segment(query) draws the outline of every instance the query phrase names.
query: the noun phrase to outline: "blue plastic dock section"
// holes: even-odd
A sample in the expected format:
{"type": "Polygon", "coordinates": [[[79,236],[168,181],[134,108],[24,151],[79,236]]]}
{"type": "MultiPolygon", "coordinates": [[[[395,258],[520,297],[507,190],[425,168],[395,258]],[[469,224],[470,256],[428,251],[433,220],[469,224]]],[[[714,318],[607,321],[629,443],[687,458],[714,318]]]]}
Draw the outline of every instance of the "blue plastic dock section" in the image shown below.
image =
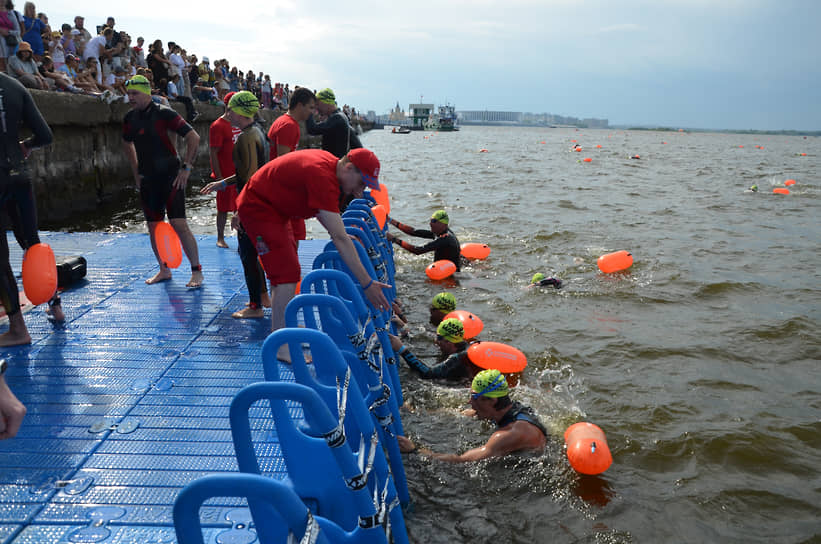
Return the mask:
{"type": "MultiPolygon", "coordinates": [[[[24,315],[33,343],[29,346],[2,349],[0,353],[10,363],[6,381],[29,410],[17,438],[0,442],[0,543],[176,543],[171,510],[178,492],[188,483],[206,474],[237,470],[228,417],[230,401],[243,386],[264,380],[260,348],[270,329],[269,310],[265,319],[235,320],[230,315],[248,302],[241,265],[235,249],[217,249],[214,237],[197,236],[206,284],[200,289],[187,289],[190,271],[186,259],[170,281],[150,286],[143,282],[158,270],[146,234],[41,233],[57,256],[84,255],[89,263],[86,280],[63,293],[66,325],[50,324],[41,305],[24,315]]],[[[249,514],[238,499],[209,502],[202,510],[202,521],[214,528],[212,533],[242,541],[249,514]]],[[[264,474],[284,478],[285,468],[272,424],[264,416],[271,412],[259,407],[256,431],[266,438],[257,453],[264,474]]],[[[305,275],[327,240],[309,240],[300,243],[300,261],[305,275]]],[[[19,275],[21,254],[12,236],[8,236],[13,270],[19,275]]]]}

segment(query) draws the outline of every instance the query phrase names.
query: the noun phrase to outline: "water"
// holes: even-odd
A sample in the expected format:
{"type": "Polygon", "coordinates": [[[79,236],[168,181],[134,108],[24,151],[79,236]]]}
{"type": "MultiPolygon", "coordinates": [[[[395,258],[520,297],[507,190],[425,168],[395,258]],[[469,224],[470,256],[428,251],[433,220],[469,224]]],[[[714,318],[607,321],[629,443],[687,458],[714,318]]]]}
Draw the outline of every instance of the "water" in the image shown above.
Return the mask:
{"type": "MultiPolygon", "coordinates": [[[[493,248],[489,260],[468,266],[450,288],[461,307],[484,320],[483,339],[514,344],[528,356],[529,365],[514,395],[535,408],[552,432],[546,454],[455,466],[411,456],[406,463],[415,506],[407,521],[414,542],[821,542],[821,385],[817,370],[821,359],[820,180],[821,140],[814,138],[751,135],[470,127],[458,133],[366,134],[362,142],[380,156],[395,219],[422,228],[434,210],[446,207],[460,242],[484,242],[493,248]],[[565,427],[585,419],[604,428],[615,462],[602,477],[580,477],[568,467],[561,445],[565,427]],[[606,276],[597,271],[596,257],[620,249],[631,250],[636,262],[629,271],[606,276]],[[539,271],[564,279],[563,289],[526,290],[530,276],[539,271]],[[787,197],[770,193],[788,177],[798,181],[787,197]],[[574,138],[584,147],[581,153],[570,152],[574,138]]],[[[403,369],[409,411],[403,421],[410,436],[437,451],[461,451],[484,443],[492,427],[462,416],[467,391],[419,381],[403,369]]],[[[428,302],[444,286],[428,283],[423,271],[430,258],[397,252],[397,278],[414,334],[409,343],[424,360],[436,353],[426,327],[428,302]]],[[[196,233],[214,234],[213,197],[189,197],[191,225],[196,233]]],[[[99,217],[94,229],[145,231],[139,213],[99,217]]],[[[308,235],[323,236],[320,225],[311,220],[308,235]]]]}

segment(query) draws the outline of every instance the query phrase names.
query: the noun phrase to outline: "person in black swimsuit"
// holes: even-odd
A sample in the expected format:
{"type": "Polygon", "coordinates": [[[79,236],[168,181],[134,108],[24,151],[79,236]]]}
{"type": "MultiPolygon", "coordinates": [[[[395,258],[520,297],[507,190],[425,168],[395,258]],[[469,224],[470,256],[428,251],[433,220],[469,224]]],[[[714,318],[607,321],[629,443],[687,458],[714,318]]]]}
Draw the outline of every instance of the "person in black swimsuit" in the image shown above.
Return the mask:
{"type": "MultiPolygon", "coordinates": [[[[31,181],[25,160],[33,149],[50,144],[53,138],[52,133],[29,93],[20,83],[4,74],[0,74],[0,170],[0,207],[10,214],[16,238],[24,250],[39,242],[37,230],[37,217],[31,181]],[[20,124],[24,124],[32,131],[32,136],[24,140],[19,139],[20,124]]],[[[17,283],[10,264],[7,238],[4,232],[0,238],[0,298],[9,320],[9,330],[0,335],[0,347],[29,344],[31,340],[21,310],[17,283]]],[[[55,295],[49,303],[51,316],[60,321],[64,318],[59,297],[55,295]]]]}
{"type": "Polygon", "coordinates": [[[438,210],[430,218],[430,230],[416,229],[391,218],[389,223],[406,234],[416,237],[425,238],[434,240],[422,246],[415,246],[404,241],[389,233],[385,236],[388,240],[408,251],[417,255],[434,251],[434,261],[449,260],[455,264],[457,271],[461,269],[461,246],[455,235],[449,228],[449,216],[445,210],[438,210]]]}
{"type": "Polygon", "coordinates": [[[318,92],[316,96],[316,107],[320,114],[326,117],[324,121],[317,123],[312,114],[306,121],[306,128],[309,135],[322,135],[321,148],[342,159],[351,149],[361,148],[362,145],[355,131],[351,126],[348,118],[336,105],[335,95],[331,89],[327,88],[318,92]]]}
{"type": "Polygon", "coordinates": [[[424,379],[441,379],[453,381],[469,380],[480,369],[471,362],[467,355],[468,344],[464,338],[464,328],[462,322],[455,318],[450,318],[441,322],[437,328],[436,344],[446,358],[440,363],[430,366],[421,361],[418,357],[405,346],[397,336],[390,335],[392,348],[405,360],[409,367],[415,371],[424,379]]]}
{"type": "Polygon", "coordinates": [[[145,218],[148,225],[152,248],[160,267],[159,272],[145,282],[151,284],[172,279],[171,272],[159,255],[154,234],[157,225],[168,215],[169,222],[179,237],[184,251],[191,265],[192,274],[187,287],[199,288],[203,281],[202,268],[199,262],[197,242],[187,223],[185,212],[185,190],[193,161],[199,145],[199,136],[174,109],[158,105],[152,100],[150,83],[146,77],[137,75],[126,83],[127,93],[132,109],[125,115],[123,127],[123,148],[131,166],[136,186],[140,193],[145,218]],[[170,131],[184,138],[186,148],[185,159],[181,166],[174,146],[169,136],[170,131]]]}
{"type": "Polygon", "coordinates": [[[443,461],[452,462],[467,462],[502,456],[519,451],[528,450],[543,450],[546,444],[547,431],[543,424],[539,421],[532,409],[510,399],[507,381],[498,370],[490,369],[478,373],[472,381],[470,403],[477,417],[495,421],[497,429],[483,446],[469,450],[461,454],[437,453],[423,447],[417,448],[410,440],[403,436],[397,437],[401,451],[405,453],[416,451],[443,461]]]}

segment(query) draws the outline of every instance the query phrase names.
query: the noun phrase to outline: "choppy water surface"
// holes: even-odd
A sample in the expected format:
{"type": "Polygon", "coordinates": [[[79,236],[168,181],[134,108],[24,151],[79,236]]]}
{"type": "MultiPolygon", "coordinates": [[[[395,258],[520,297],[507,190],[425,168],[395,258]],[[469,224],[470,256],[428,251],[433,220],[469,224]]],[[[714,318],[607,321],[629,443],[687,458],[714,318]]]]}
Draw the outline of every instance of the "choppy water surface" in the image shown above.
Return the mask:
{"type": "MultiPolygon", "coordinates": [[[[532,405],[549,425],[553,439],[543,457],[516,457],[465,466],[452,466],[411,456],[406,464],[416,507],[407,520],[414,541],[428,543],[481,542],[805,542],[821,540],[821,377],[821,295],[819,138],[585,130],[470,127],[456,133],[394,135],[385,130],[366,133],[363,142],[379,155],[392,202],[392,217],[421,228],[434,210],[445,207],[461,242],[485,242],[493,248],[489,259],[466,268],[452,289],[461,308],[471,310],[486,323],[481,338],[514,344],[528,355],[529,365],[514,396],[532,405]],[[581,478],[568,467],[562,448],[562,432],[580,419],[594,422],[606,430],[614,464],[601,478],[581,478]],[[595,266],[598,255],[623,248],[632,252],[636,262],[628,272],[605,276],[595,266]],[[530,276],[538,271],[564,279],[564,289],[526,290],[530,276]],[[787,197],[770,193],[788,177],[798,181],[787,197]],[[584,147],[581,153],[570,152],[573,139],[584,147]],[[757,183],[760,193],[746,191],[757,183]]],[[[406,400],[412,408],[404,420],[407,433],[437,451],[461,451],[484,442],[492,427],[460,416],[467,391],[421,382],[405,372],[406,400]]],[[[430,258],[397,252],[397,279],[412,322],[412,347],[424,358],[436,355],[426,324],[428,300],[444,286],[428,283],[423,271],[430,258]]],[[[214,234],[212,198],[192,198],[191,223],[196,232],[214,234]]],[[[114,228],[143,231],[139,216],[117,216],[114,228]]],[[[321,229],[314,221],[310,231],[321,237],[321,229]]]]}

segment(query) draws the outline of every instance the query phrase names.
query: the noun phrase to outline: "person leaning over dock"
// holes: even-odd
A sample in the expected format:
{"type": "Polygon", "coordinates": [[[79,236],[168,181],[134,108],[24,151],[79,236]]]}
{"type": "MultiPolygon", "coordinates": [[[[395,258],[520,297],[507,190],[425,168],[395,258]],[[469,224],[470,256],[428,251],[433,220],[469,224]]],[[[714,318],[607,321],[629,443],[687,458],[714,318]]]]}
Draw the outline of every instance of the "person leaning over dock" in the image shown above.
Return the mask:
{"type": "MultiPolygon", "coordinates": [[[[301,273],[296,244],[290,221],[294,217],[306,219],[315,216],[327,231],[342,259],[361,286],[367,299],[379,310],[388,310],[389,304],[382,290],[391,286],[372,279],[360,261],[352,241],[346,232],[339,208],[339,201],[350,194],[361,199],[365,187],[378,188],[379,161],[374,153],[366,149],[357,149],[340,159],[323,150],[308,149],[280,157],[268,163],[253,175],[238,198],[239,219],[251,240],[256,240],[256,248],[272,287],[272,330],[277,330],[285,326],[285,307],[295,295],[295,289],[301,273]]],[[[277,355],[280,360],[291,361],[287,346],[282,345],[277,355]]]]}
{"type": "Polygon", "coordinates": [[[405,346],[401,342],[398,337],[390,334],[391,344],[394,351],[403,357],[410,368],[419,373],[420,377],[426,379],[442,379],[454,381],[460,381],[474,376],[480,369],[471,363],[467,356],[468,343],[464,340],[464,328],[462,322],[454,317],[443,321],[437,326],[437,336],[435,342],[442,354],[446,356],[444,361],[433,366],[429,366],[423,362],[405,346]]]}
{"type": "MultiPolygon", "coordinates": [[[[291,104],[291,108],[284,114],[279,116],[272,124],[268,132],[268,138],[270,142],[270,156],[271,160],[296,150],[301,136],[300,123],[305,121],[310,117],[316,102],[316,98],[311,90],[302,87],[299,93],[295,93],[295,97],[291,104]]],[[[291,218],[291,225],[296,241],[306,240],[306,231],[305,220],[301,218],[291,218]]]]}
{"type": "Polygon", "coordinates": [[[131,167],[137,189],[139,190],[145,218],[148,225],[152,248],[161,269],[145,282],[149,284],[170,280],[172,276],[171,271],[161,259],[158,252],[154,232],[158,223],[168,214],[169,222],[179,236],[184,251],[191,264],[192,275],[186,286],[198,289],[203,283],[202,267],[199,262],[197,243],[188,225],[185,214],[185,190],[200,138],[175,110],[157,104],[152,100],[150,83],[146,77],[137,74],[126,83],[127,93],[132,109],[125,115],[123,127],[123,148],[131,167]],[[169,130],[184,138],[186,146],[185,159],[180,167],[178,156],[169,136],[169,130]]]}
{"type": "MultiPolygon", "coordinates": [[[[40,242],[37,230],[37,216],[31,180],[25,160],[33,149],[50,144],[53,138],[52,133],[27,90],[19,82],[0,72],[0,111],[3,115],[2,134],[0,141],[0,206],[10,215],[15,235],[24,251],[40,242]],[[20,141],[18,132],[22,122],[33,134],[30,138],[20,141]]],[[[30,344],[31,340],[21,310],[17,283],[10,264],[7,238],[4,232],[0,239],[0,298],[9,320],[9,329],[0,336],[0,347],[30,344]]],[[[60,297],[55,295],[49,303],[48,314],[57,321],[64,320],[60,297]]]]}
{"type": "Polygon", "coordinates": [[[389,219],[390,224],[407,234],[416,237],[425,238],[434,240],[422,246],[415,246],[398,238],[389,232],[386,236],[388,240],[408,251],[417,255],[434,251],[434,261],[444,260],[451,260],[456,266],[457,272],[461,267],[461,246],[455,235],[449,228],[449,216],[445,210],[438,210],[430,217],[430,230],[415,229],[392,218],[389,219]]]}
{"type": "MultiPolygon", "coordinates": [[[[228,93],[233,95],[228,102],[226,116],[231,125],[240,129],[241,134],[233,147],[232,155],[235,174],[210,183],[201,189],[201,195],[232,185],[236,185],[236,193],[240,193],[253,174],[268,161],[269,152],[267,139],[257,117],[259,106],[258,100],[250,91],[241,91],[237,93],[228,93]]],[[[232,219],[231,226],[237,231],[238,249],[242,264],[250,300],[246,307],[232,314],[233,319],[264,318],[263,307],[271,305],[267,291],[264,273],[259,262],[255,243],[249,238],[236,214],[232,219]]]]}
{"type": "Polygon", "coordinates": [[[531,408],[510,399],[507,381],[498,369],[490,369],[479,372],[473,379],[471,386],[470,403],[474,413],[478,418],[494,421],[497,429],[483,446],[469,450],[461,454],[443,453],[436,453],[427,448],[415,446],[406,436],[397,436],[400,449],[403,453],[417,452],[447,462],[467,462],[502,456],[519,451],[532,450],[543,450],[546,444],[547,430],[538,419],[531,408]]]}

